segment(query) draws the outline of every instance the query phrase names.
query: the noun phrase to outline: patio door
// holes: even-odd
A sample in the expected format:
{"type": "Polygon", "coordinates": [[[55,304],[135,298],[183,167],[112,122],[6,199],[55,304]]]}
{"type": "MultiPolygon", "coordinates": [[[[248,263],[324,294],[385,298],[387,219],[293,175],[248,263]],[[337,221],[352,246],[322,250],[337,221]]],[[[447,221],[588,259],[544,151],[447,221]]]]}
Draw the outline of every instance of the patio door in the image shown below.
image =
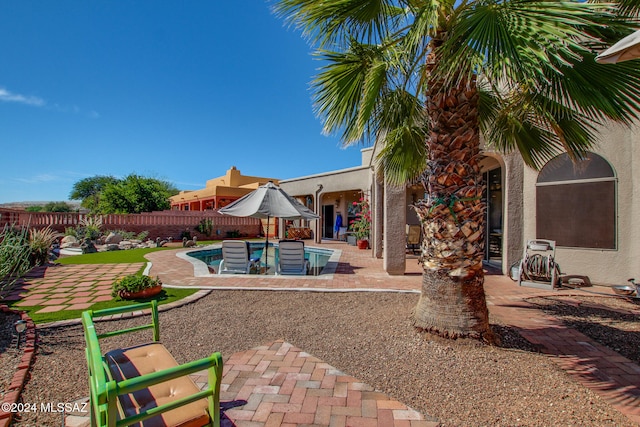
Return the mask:
{"type": "Polygon", "coordinates": [[[503,224],[503,200],[502,177],[502,169],[500,167],[485,172],[484,177],[486,184],[485,200],[487,208],[486,226],[487,230],[486,234],[487,238],[485,245],[485,260],[498,263],[502,261],[503,241],[503,232],[502,228],[503,224]]]}
{"type": "Polygon", "coordinates": [[[333,238],[334,213],[334,205],[322,205],[322,216],[323,220],[322,233],[322,238],[333,238]]]}

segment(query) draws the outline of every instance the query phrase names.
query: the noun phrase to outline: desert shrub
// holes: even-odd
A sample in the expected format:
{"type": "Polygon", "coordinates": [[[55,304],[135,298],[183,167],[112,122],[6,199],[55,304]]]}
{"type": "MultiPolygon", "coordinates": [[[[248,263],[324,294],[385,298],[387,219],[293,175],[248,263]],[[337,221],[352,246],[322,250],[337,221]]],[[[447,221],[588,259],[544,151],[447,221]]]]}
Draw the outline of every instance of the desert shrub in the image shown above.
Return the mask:
{"type": "Polygon", "coordinates": [[[47,263],[49,259],[49,253],[52,245],[62,235],[49,227],[42,229],[35,229],[33,228],[29,230],[29,244],[31,265],[43,265],[47,263]]]}
{"type": "Polygon", "coordinates": [[[102,217],[98,215],[93,216],[88,216],[84,218],[80,221],[80,226],[84,232],[78,237],[85,238],[91,240],[96,240],[101,236],[102,222],[102,217]]]}
{"type": "Polygon", "coordinates": [[[119,229],[109,230],[105,232],[105,235],[111,233],[117,234],[121,236],[123,240],[135,240],[144,241],[148,237],[149,233],[148,231],[143,231],[137,234],[132,231],[123,230],[119,229]]]}
{"type": "Polygon", "coordinates": [[[30,256],[31,252],[30,250],[28,232],[26,228],[19,229],[6,225],[0,233],[0,295],[11,289],[19,277],[25,274],[31,268],[30,256]]]}
{"type": "Polygon", "coordinates": [[[147,231],[143,231],[139,233],[133,238],[136,240],[143,241],[148,238],[149,232],[147,231]]]}
{"type": "Polygon", "coordinates": [[[78,227],[66,227],[64,233],[65,236],[72,236],[77,238],[79,237],[78,232],[78,227]]]}
{"type": "Polygon", "coordinates": [[[238,230],[232,230],[226,232],[226,236],[229,238],[236,238],[241,237],[240,231],[238,230]]]}
{"type": "Polygon", "coordinates": [[[88,216],[82,219],[81,219],[79,224],[75,227],[69,227],[65,228],[64,236],[70,235],[75,237],[79,240],[87,239],[92,240],[97,240],[102,234],[102,218],[99,216],[88,216]]]}
{"type": "Polygon", "coordinates": [[[199,224],[195,227],[195,230],[207,236],[211,236],[211,235],[213,228],[213,222],[210,218],[206,218],[201,220],[199,224]]]}
{"type": "Polygon", "coordinates": [[[148,276],[140,275],[128,275],[118,279],[113,283],[111,296],[116,297],[120,296],[120,292],[137,292],[160,285],[162,284],[159,278],[152,278],[148,276]]]}

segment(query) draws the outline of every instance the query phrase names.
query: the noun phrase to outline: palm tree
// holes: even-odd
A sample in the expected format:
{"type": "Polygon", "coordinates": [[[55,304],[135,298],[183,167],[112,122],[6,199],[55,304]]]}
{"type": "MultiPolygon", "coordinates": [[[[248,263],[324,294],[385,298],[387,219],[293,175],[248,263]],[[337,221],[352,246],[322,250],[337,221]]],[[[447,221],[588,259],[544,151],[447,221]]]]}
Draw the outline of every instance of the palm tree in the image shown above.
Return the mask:
{"type": "Polygon", "coordinates": [[[633,31],[632,24],[637,8],[633,0],[625,4],[518,0],[278,0],[276,13],[298,28],[318,47],[317,55],[325,62],[313,83],[315,106],[327,133],[340,133],[344,145],[373,140],[382,146],[377,161],[386,181],[403,186],[420,178],[428,196],[414,205],[422,224],[425,240],[421,261],[424,269],[421,297],[414,311],[415,326],[444,336],[492,339],[483,285],[484,205],[481,197],[484,187],[478,164],[481,132],[487,145],[504,152],[518,150],[526,164],[537,169],[562,151],[578,160],[596,142],[598,126],[610,120],[629,125],[636,118],[640,100],[640,66],[633,62],[607,66],[596,64],[593,57],[613,41],[633,31]]]}

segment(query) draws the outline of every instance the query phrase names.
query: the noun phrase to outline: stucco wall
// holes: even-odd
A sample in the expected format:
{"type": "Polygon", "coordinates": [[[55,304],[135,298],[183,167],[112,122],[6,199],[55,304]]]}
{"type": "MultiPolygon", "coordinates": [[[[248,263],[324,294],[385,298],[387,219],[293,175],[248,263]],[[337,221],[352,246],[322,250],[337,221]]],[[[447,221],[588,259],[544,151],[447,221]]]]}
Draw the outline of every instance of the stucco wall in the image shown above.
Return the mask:
{"type": "MultiPolygon", "coordinates": [[[[599,146],[592,151],[608,160],[613,168],[617,179],[617,246],[616,250],[584,249],[559,247],[556,251],[556,258],[564,274],[588,275],[593,283],[608,284],[624,284],[629,277],[640,277],[640,265],[638,261],[640,253],[640,226],[636,218],[640,211],[638,204],[640,193],[640,177],[638,173],[634,174],[634,165],[640,161],[640,135],[637,129],[630,130],[621,126],[611,125],[602,129],[599,146]]],[[[524,242],[530,239],[546,237],[536,235],[536,183],[538,172],[526,166],[524,172],[523,230],[524,242]]]]}
{"type": "Polygon", "coordinates": [[[370,167],[357,167],[337,171],[280,181],[280,186],[289,194],[293,196],[302,195],[314,195],[317,189],[319,183],[323,185],[322,193],[341,191],[347,191],[355,189],[370,188],[370,167]]]}

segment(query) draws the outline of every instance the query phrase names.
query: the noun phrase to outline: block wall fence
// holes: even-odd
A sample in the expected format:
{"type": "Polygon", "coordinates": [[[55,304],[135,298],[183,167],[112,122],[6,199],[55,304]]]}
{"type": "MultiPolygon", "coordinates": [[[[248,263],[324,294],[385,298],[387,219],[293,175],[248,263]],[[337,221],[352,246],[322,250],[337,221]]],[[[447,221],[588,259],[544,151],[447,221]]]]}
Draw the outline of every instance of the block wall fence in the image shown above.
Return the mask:
{"type": "MultiPolygon", "coordinates": [[[[220,214],[216,211],[162,211],[158,212],[135,214],[116,214],[100,215],[102,222],[102,231],[121,230],[137,233],[147,231],[150,239],[154,240],[158,237],[164,239],[171,237],[176,241],[180,239],[183,232],[187,231],[200,240],[223,239],[227,237],[227,232],[238,231],[242,237],[256,237],[265,233],[265,227],[259,219],[253,218],[234,217],[220,214]],[[202,221],[207,219],[212,220],[213,230],[210,236],[200,233],[195,229],[202,221]]],[[[19,227],[44,228],[48,226],[57,231],[63,233],[66,228],[79,226],[85,218],[91,216],[85,213],[29,212],[12,209],[0,209],[0,229],[7,225],[11,225],[19,227]]],[[[277,235],[276,221],[271,220],[269,230],[269,237],[277,235]]]]}

